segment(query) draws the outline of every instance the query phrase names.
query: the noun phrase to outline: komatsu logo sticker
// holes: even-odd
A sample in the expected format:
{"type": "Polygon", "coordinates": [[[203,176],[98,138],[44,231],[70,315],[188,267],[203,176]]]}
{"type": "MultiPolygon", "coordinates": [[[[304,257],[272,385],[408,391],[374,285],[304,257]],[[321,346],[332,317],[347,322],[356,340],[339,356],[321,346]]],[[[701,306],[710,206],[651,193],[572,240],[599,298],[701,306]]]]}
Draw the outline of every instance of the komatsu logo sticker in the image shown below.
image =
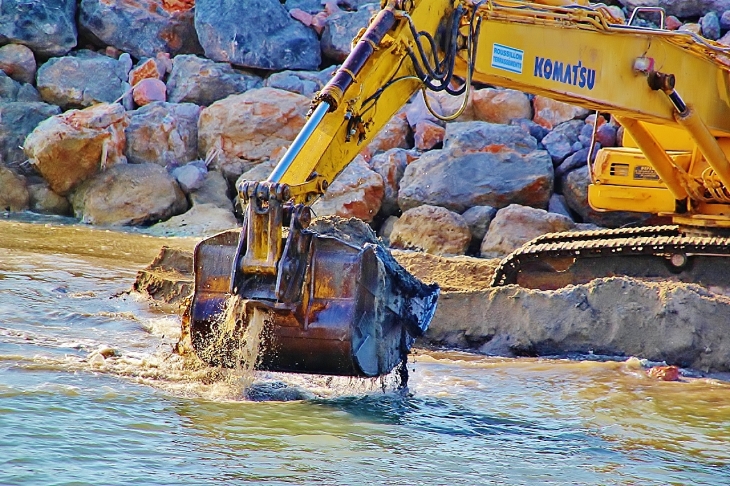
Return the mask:
{"type": "Polygon", "coordinates": [[[498,44],[493,44],[491,67],[519,74],[522,74],[523,68],[523,63],[524,51],[510,47],[498,44]]]}
{"type": "Polygon", "coordinates": [[[594,88],[596,79],[596,71],[583,66],[581,60],[576,64],[568,64],[547,58],[535,57],[534,76],[559,82],[563,84],[567,84],[591,90],[594,88]]]}

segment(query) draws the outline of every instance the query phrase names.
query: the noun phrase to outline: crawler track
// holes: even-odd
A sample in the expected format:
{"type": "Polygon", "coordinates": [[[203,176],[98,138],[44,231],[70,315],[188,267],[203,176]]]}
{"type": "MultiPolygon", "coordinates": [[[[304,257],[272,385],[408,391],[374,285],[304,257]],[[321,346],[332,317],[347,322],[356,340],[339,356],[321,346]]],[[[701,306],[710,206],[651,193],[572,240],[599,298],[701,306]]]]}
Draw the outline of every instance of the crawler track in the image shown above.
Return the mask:
{"type": "Polygon", "coordinates": [[[720,236],[701,236],[683,235],[678,226],[656,226],[646,227],[545,234],[526,244],[503,259],[493,277],[492,286],[518,284],[525,287],[547,289],[586,282],[594,278],[619,275],[666,278],[709,285],[729,285],[730,276],[730,237],[720,236]]]}

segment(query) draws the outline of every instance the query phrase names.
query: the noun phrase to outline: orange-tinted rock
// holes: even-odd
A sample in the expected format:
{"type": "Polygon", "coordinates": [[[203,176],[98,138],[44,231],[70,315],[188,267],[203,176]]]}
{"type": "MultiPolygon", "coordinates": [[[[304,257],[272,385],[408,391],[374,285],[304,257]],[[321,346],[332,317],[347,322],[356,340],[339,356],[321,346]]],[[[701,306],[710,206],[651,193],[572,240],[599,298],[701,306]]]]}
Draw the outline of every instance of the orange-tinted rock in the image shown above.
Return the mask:
{"type": "Polygon", "coordinates": [[[25,178],[16,174],[10,170],[0,165],[0,211],[21,211],[28,209],[29,201],[29,193],[26,184],[25,178]]]}
{"type": "Polygon", "coordinates": [[[147,60],[130,71],[129,76],[129,84],[133,86],[137,85],[141,80],[150,78],[155,79],[162,79],[164,73],[160,69],[156,60],[154,59],[147,59],[147,60]]]}
{"type": "Polygon", "coordinates": [[[157,101],[163,102],[166,101],[166,86],[164,82],[159,79],[148,78],[140,80],[133,90],[133,94],[134,102],[139,106],[144,106],[150,103],[157,101]]]}
{"type": "Polygon", "coordinates": [[[654,366],[647,371],[648,376],[657,379],[664,381],[678,381],[680,376],[679,368],[676,366],[654,366]]]}
{"type": "Polygon", "coordinates": [[[507,124],[514,119],[530,119],[532,116],[532,109],[528,96],[522,92],[510,89],[499,89],[488,88],[474,91],[472,100],[475,117],[480,120],[495,123],[507,124]]]}
{"type": "Polygon", "coordinates": [[[415,147],[419,150],[429,150],[443,143],[444,137],[446,132],[445,128],[429,120],[421,120],[416,125],[414,131],[414,139],[415,147]]]}
{"type": "Polygon", "coordinates": [[[543,96],[537,95],[533,101],[534,114],[533,121],[551,130],[556,126],[566,121],[587,116],[589,112],[588,110],[572,105],[551,99],[543,96]]]}
{"type": "Polygon", "coordinates": [[[0,70],[4,71],[10,78],[23,83],[34,83],[36,71],[36,63],[33,51],[24,45],[18,44],[9,44],[0,47],[0,70]]]}
{"type": "Polygon", "coordinates": [[[395,115],[369,143],[361,153],[366,160],[370,160],[375,154],[395,148],[410,148],[408,138],[410,134],[410,128],[405,113],[402,112],[395,115]]]}
{"type": "Polygon", "coordinates": [[[319,199],[312,207],[313,212],[318,216],[327,216],[334,215],[346,218],[355,217],[367,222],[371,221],[380,209],[384,195],[384,185],[382,177],[371,169],[368,164],[362,157],[358,155],[332,183],[328,188],[324,196],[319,199]]]}
{"type": "Polygon", "coordinates": [[[419,249],[431,254],[442,255],[463,255],[466,251],[471,240],[471,234],[468,224],[460,215],[442,207],[423,205],[404,212],[402,216],[394,223],[390,238],[390,247],[405,249],[419,249]]]}
{"type": "Polygon", "coordinates": [[[120,163],[126,163],[124,152],[126,140],[124,131],[129,123],[129,119],[123,107],[118,104],[98,104],[83,110],[73,110],[50,118],[40,123],[26,139],[24,146],[25,153],[38,171],[46,180],[53,191],[60,195],[66,195],[80,183],[101,169],[120,163]]]}
{"type": "Polygon", "coordinates": [[[163,9],[170,13],[174,13],[185,12],[192,9],[195,4],[195,0],[162,0],[162,5],[163,9]]]}

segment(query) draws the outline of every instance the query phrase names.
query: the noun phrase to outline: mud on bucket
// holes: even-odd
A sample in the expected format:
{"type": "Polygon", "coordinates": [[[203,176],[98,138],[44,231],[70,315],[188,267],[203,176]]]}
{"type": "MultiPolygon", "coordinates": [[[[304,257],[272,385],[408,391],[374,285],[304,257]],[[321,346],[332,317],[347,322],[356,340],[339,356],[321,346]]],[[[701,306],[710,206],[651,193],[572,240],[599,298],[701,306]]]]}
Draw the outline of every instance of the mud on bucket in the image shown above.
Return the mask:
{"type": "Polygon", "coordinates": [[[276,371],[370,377],[387,374],[403,360],[416,338],[425,332],[434,314],[439,291],[438,286],[423,284],[399,265],[364,223],[355,219],[323,218],[314,222],[298,242],[297,261],[300,269],[295,288],[277,292],[277,276],[255,274],[247,275],[237,285],[237,296],[230,295],[231,271],[237,250],[239,231],[228,231],[202,241],[194,250],[195,291],[190,311],[190,333],[193,349],[200,358],[211,365],[235,367],[245,360],[251,325],[262,325],[261,344],[256,364],[257,369],[276,371]]]}

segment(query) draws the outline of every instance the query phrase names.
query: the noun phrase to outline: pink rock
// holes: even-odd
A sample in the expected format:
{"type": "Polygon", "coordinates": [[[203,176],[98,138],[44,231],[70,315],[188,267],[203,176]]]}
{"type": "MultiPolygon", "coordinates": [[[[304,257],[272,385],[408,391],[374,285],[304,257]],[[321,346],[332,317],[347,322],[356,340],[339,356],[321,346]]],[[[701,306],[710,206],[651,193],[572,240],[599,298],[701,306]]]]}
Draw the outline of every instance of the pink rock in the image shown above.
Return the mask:
{"type": "Polygon", "coordinates": [[[18,44],[8,44],[0,47],[0,70],[4,71],[10,78],[23,83],[29,83],[33,84],[35,77],[37,67],[33,52],[29,48],[24,45],[18,44]]]}
{"type": "Polygon", "coordinates": [[[668,16],[665,21],[665,28],[669,30],[676,30],[683,25],[681,21],[675,16],[668,16]]]}
{"type": "Polygon", "coordinates": [[[438,206],[423,205],[406,211],[394,224],[390,237],[390,244],[392,248],[413,249],[419,249],[431,254],[442,255],[464,255],[471,240],[471,233],[468,225],[461,215],[438,206]]]}
{"type": "Polygon", "coordinates": [[[375,154],[395,148],[409,148],[408,137],[410,133],[410,128],[405,113],[402,112],[395,115],[376,136],[372,139],[361,153],[366,160],[370,160],[375,154]]]}
{"type": "Polygon", "coordinates": [[[588,116],[589,110],[545,97],[538,95],[533,100],[534,117],[533,121],[550,130],[561,123],[577,118],[588,116]]]}
{"type": "Polygon", "coordinates": [[[313,19],[313,15],[305,11],[298,8],[294,8],[289,11],[289,15],[293,18],[301,22],[306,26],[311,26],[313,19]]]}
{"type": "Polygon", "coordinates": [[[332,183],[323,197],[318,200],[311,208],[317,216],[335,215],[345,218],[355,217],[367,222],[371,221],[380,209],[384,195],[384,185],[382,177],[371,169],[362,156],[357,156],[332,183]]]}
{"type": "Polygon", "coordinates": [[[445,128],[429,120],[422,120],[416,124],[414,132],[414,140],[416,149],[424,151],[432,149],[439,144],[443,144],[444,137],[446,132],[445,128]]]}
{"type": "Polygon", "coordinates": [[[510,89],[499,89],[487,88],[474,91],[472,100],[475,117],[480,120],[492,123],[497,123],[506,124],[515,119],[530,119],[532,116],[532,108],[529,98],[522,92],[510,89]]]}
{"type": "Polygon", "coordinates": [[[156,101],[166,102],[166,86],[164,82],[159,79],[147,78],[148,79],[143,79],[133,88],[133,96],[135,103],[139,106],[143,106],[156,101]]]}

